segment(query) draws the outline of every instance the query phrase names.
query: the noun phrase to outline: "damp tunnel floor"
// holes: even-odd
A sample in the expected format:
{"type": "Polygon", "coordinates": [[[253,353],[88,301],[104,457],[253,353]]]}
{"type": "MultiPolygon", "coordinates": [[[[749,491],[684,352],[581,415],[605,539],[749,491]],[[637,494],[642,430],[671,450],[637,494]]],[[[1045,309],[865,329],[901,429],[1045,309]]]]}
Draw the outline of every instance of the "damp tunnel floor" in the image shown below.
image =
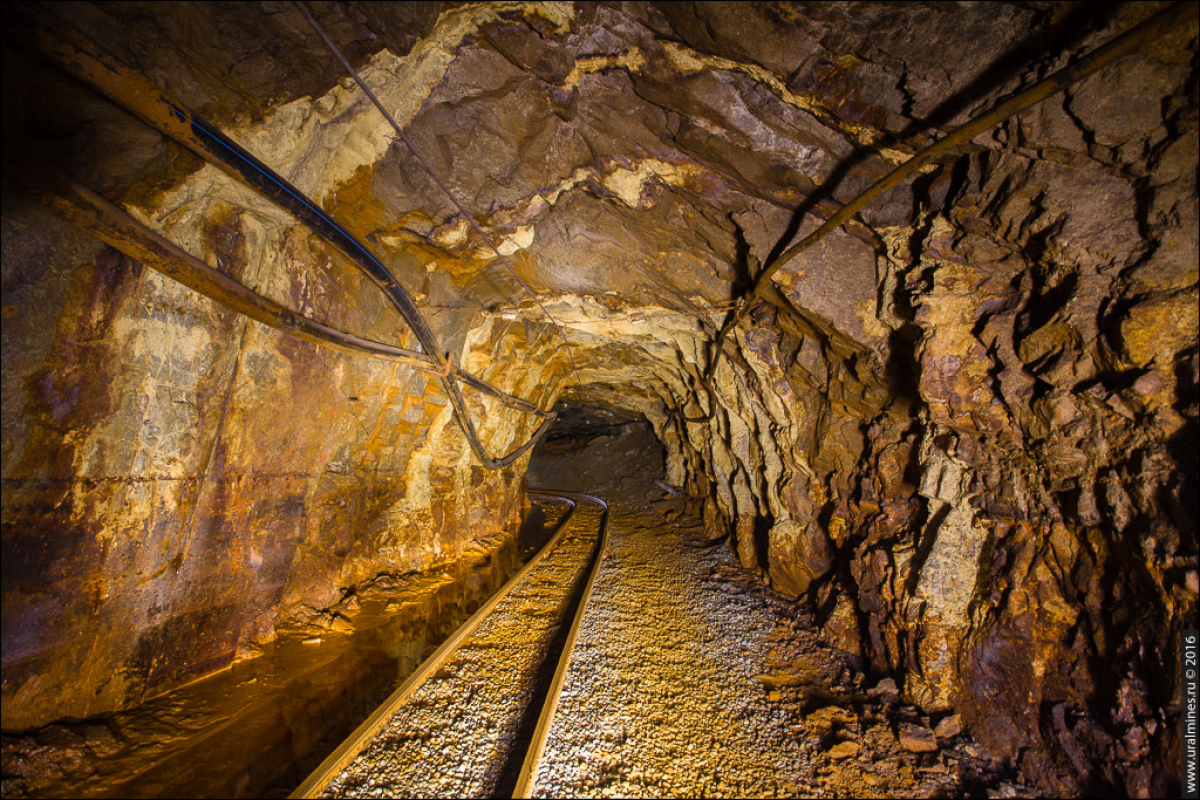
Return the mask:
{"type": "Polygon", "coordinates": [[[482,544],[477,551],[419,574],[380,576],[371,586],[360,585],[315,624],[291,630],[223,670],[145,700],[128,710],[78,721],[65,719],[31,731],[4,731],[4,797],[282,797],[287,795],[375,706],[518,567],[517,538],[482,544]]]}
{"type": "MultiPolygon", "coordinates": [[[[529,484],[603,495],[610,508],[609,540],[582,613],[548,723],[526,788],[532,796],[653,797],[692,796],[1021,796],[1031,790],[986,757],[953,715],[929,716],[900,701],[894,681],[864,674],[860,660],[826,640],[814,616],[792,599],[763,586],[761,576],[740,566],[726,539],[706,538],[698,504],[664,481],[659,447],[648,424],[599,407],[569,409],[530,461],[529,484]]],[[[426,684],[412,708],[399,708],[346,768],[318,793],[324,798],[431,794],[447,796],[506,796],[487,757],[451,763],[442,744],[421,759],[421,750],[454,730],[459,739],[475,724],[489,738],[488,751],[497,749],[495,713],[478,716],[479,674],[504,669],[484,663],[486,647],[471,647],[467,662],[447,663],[426,684]]],[[[509,739],[518,755],[529,743],[509,739]]]]}
{"type": "MultiPolygon", "coordinates": [[[[761,575],[740,566],[726,539],[707,539],[699,505],[663,479],[661,451],[648,423],[597,406],[571,409],[530,460],[529,486],[590,491],[611,503],[610,540],[576,641],[535,778],[534,796],[821,796],[876,795],[917,796],[1026,795],[1029,789],[988,759],[951,716],[932,718],[901,702],[893,681],[865,675],[860,660],[826,641],[812,612],[762,584],[761,575]]],[[[6,764],[49,744],[76,757],[41,772],[5,776],[5,796],[286,796],[415,666],[553,533],[566,508],[552,500],[533,505],[517,535],[439,572],[361,587],[330,618],[327,629],[283,636],[255,657],[119,714],[5,736],[6,764]]],[[[376,746],[356,777],[329,787],[324,796],[394,796],[412,788],[397,777],[395,748],[376,746]]],[[[470,795],[465,766],[439,762],[434,775],[416,762],[426,791],[470,795]]],[[[436,709],[451,718],[469,713],[470,695],[443,699],[464,708],[436,709]]]]}
{"type": "Polygon", "coordinates": [[[555,478],[571,489],[577,479],[608,500],[612,513],[610,539],[575,645],[534,784],[533,796],[1026,796],[1033,790],[989,760],[951,714],[931,717],[900,701],[894,680],[865,674],[860,659],[831,645],[815,617],[794,600],[763,585],[761,574],[742,568],[726,537],[707,537],[699,504],[663,480],[659,447],[649,425],[602,408],[583,408],[566,415],[565,435],[551,434],[530,463],[530,480],[555,478]]]}
{"type": "MultiPolygon", "coordinates": [[[[380,730],[428,732],[419,716],[386,725],[415,697],[475,754],[392,757],[434,773],[418,794],[628,794],[1153,797],[1173,795],[1195,770],[1193,656],[1200,605],[1200,90],[1200,1],[940,3],[548,2],[80,3],[4,4],[0,514],[0,796],[318,796],[380,730]],[[488,681],[530,688],[522,705],[483,691],[488,681]]],[[[357,783],[352,793],[396,796],[405,778],[379,774],[357,783]]]]}

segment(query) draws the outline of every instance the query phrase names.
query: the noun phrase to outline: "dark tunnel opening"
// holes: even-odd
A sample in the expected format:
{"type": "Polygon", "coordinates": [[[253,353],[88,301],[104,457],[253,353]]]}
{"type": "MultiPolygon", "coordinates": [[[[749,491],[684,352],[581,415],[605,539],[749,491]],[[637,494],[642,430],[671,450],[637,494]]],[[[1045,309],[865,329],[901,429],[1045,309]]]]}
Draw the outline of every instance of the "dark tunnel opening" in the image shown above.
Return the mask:
{"type": "Polygon", "coordinates": [[[286,796],[520,578],[517,612],[429,676],[450,706],[419,700],[426,729],[382,735],[377,767],[420,740],[415,777],[348,777],[368,794],[502,794],[524,781],[521,752],[504,754],[500,784],[473,783],[491,734],[516,718],[522,744],[535,742],[560,671],[549,659],[526,674],[534,705],[479,699],[521,684],[510,667],[537,629],[567,666],[574,636],[564,620],[599,596],[566,690],[549,795],[1166,796],[1178,788],[1190,708],[1184,656],[1200,596],[1197,554],[1198,394],[1197,3],[376,3],[7,3],[3,29],[3,796],[286,796]],[[451,758],[434,736],[455,727],[479,749],[451,758]],[[503,653],[485,681],[459,685],[489,654],[503,653]]]}
{"type": "Polygon", "coordinates": [[[640,492],[664,478],[664,450],[651,425],[642,414],[613,405],[592,402],[584,403],[566,401],[555,407],[559,415],[553,426],[532,453],[526,473],[526,488],[562,489],[567,491],[640,492]]]}

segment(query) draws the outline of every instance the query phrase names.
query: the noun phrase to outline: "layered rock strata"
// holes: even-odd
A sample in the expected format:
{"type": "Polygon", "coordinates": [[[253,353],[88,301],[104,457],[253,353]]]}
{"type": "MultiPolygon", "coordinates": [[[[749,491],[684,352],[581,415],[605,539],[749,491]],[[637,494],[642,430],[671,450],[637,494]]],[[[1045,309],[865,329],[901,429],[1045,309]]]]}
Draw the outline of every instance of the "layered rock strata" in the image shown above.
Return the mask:
{"type": "MultiPolygon", "coordinates": [[[[777,275],[784,302],[756,310],[733,337],[710,396],[699,389],[714,329],[773,249],[810,229],[920,146],[1150,15],[1158,5],[527,3],[387,6],[347,2],[317,12],[395,116],[568,332],[578,377],[550,326],[402,147],[290,6],[70,6],[71,22],[227,130],[369,243],[409,287],[455,360],[506,390],[547,406],[560,399],[608,402],[649,418],[667,451],[667,481],[702,499],[710,538],[726,537],[743,565],[813,606],[826,633],[929,713],[958,712],[968,730],[1047,792],[1166,793],[1178,754],[1177,631],[1197,613],[1197,112],[1195,20],[994,130],[886,197],[777,275]],[[717,406],[708,424],[681,423],[673,409],[703,410],[717,406]]],[[[512,522],[520,506],[522,464],[491,474],[474,465],[435,381],[413,368],[323,351],[237,318],[7,195],[4,204],[4,728],[105,713],[250,654],[282,627],[314,616],[348,587],[382,572],[417,570],[512,522]]],[[[283,213],[49,70],[6,53],[5,122],[41,136],[47,153],[194,254],[304,314],[370,337],[405,343],[406,331],[371,285],[283,213]]],[[[470,400],[488,448],[502,452],[527,436],[535,421],[476,397],[470,400]]]]}

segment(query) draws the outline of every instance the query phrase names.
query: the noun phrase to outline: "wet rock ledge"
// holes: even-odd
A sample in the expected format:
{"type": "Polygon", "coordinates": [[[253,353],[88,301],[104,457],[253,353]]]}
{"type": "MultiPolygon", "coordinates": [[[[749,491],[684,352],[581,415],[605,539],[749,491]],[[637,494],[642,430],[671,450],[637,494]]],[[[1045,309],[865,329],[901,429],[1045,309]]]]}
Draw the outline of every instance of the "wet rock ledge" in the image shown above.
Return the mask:
{"type": "MultiPolygon", "coordinates": [[[[695,504],[705,540],[720,542],[764,591],[776,592],[858,664],[863,686],[916,711],[886,724],[916,769],[931,768],[930,731],[958,723],[986,757],[1042,795],[1173,795],[1180,752],[1179,631],[1197,618],[1200,355],[1198,5],[1185,3],[1181,22],[1128,56],[986,132],[885,195],[775,274],[770,302],[756,303],[729,338],[708,390],[712,336],[768,261],[925,145],[1145,20],[1167,3],[670,3],[642,2],[314,3],[312,12],[540,301],[535,303],[439,190],[290,3],[81,3],[39,5],[254,153],[364,242],[414,298],[446,354],[491,385],[541,406],[604,408],[603,441],[637,461],[622,421],[645,419],[662,449],[659,480],[695,504]]],[[[490,472],[474,459],[437,377],[407,364],[327,349],[243,318],[84,233],[6,184],[3,196],[2,719],[5,741],[32,742],[4,755],[5,795],[29,774],[69,773],[80,750],[138,747],[107,724],[194,680],[242,668],[293,631],[322,626],[350,589],[460,561],[518,529],[530,459],[490,472]]],[[[4,163],[77,180],[201,260],[305,318],[411,350],[418,342],[375,284],[292,216],[44,62],[24,39],[31,5],[4,5],[4,163]]],[[[468,391],[467,407],[488,453],[505,453],[532,433],[538,418],[468,391]]],[[[829,730],[875,729],[865,709],[833,700],[829,730]]],[[[847,762],[872,751],[827,734],[847,762]]]]}

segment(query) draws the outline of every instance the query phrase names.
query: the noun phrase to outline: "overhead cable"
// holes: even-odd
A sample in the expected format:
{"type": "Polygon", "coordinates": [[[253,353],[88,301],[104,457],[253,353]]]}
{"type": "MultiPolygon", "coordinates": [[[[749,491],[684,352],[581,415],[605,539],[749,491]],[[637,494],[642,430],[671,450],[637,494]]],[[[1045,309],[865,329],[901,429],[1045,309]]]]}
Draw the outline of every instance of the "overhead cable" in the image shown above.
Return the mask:
{"type": "Polygon", "coordinates": [[[755,297],[765,300],[778,294],[778,290],[768,282],[784,265],[850,220],[853,215],[918,171],[959,148],[1006,119],[1037,104],[1133,52],[1144,44],[1160,37],[1195,11],[1193,3],[1177,2],[1040,82],[972,119],[941,139],[925,148],[848,202],[813,232],[771,262],[756,276],[743,304],[736,310],[719,331],[712,344],[712,359],[702,382],[709,400],[709,410],[699,417],[687,417],[681,412],[687,400],[680,404],[677,413],[685,422],[706,423],[712,420],[716,410],[714,380],[728,335],[748,314],[756,304],[748,300],[755,297]]]}
{"type": "MultiPolygon", "coordinates": [[[[277,203],[340,251],[379,286],[406,321],[440,380],[454,410],[454,415],[476,459],[487,469],[499,469],[512,463],[528,449],[528,443],[501,457],[490,457],[478,435],[458,383],[458,371],[447,367],[446,356],[441,352],[437,339],[411,298],[387,268],[366,247],[296,187],[235,142],[162,91],[145,76],[128,67],[67,24],[50,24],[45,16],[22,4],[34,20],[33,36],[42,54],[63,70],[231,175],[277,203]]],[[[24,43],[16,26],[6,26],[4,37],[19,46],[24,43]]]]}
{"type": "Polygon", "coordinates": [[[384,117],[419,163],[451,201],[467,223],[483,240],[516,281],[520,284],[558,331],[566,348],[578,386],[582,388],[582,380],[563,326],[553,317],[525,280],[521,278],[507,258],[498,248],[448,186],[394,118],[368,86],[356,70],[300,0],[292,0],[295,6],[326,45],[384,117]]]}

